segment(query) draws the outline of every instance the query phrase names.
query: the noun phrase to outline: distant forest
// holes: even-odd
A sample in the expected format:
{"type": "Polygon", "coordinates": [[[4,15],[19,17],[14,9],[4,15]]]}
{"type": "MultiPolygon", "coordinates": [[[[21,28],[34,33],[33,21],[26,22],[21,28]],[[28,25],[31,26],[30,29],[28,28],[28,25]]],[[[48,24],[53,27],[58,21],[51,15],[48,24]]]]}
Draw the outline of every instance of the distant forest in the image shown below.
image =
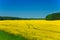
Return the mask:
{"type": "Polygon", "coordinates": [[[58,13],[53,13],[48,15],[44,18],[26,18],[16,17],[4,16],[0,16],[0,20],[60,20],[60,12],[56,12],[58,13]]]}
{"type": "Polygon", "coordinates": [[[4,16],[0,16],[0,20],[43,20],[45,18],[26,18],[16,17],[4,16]]]}

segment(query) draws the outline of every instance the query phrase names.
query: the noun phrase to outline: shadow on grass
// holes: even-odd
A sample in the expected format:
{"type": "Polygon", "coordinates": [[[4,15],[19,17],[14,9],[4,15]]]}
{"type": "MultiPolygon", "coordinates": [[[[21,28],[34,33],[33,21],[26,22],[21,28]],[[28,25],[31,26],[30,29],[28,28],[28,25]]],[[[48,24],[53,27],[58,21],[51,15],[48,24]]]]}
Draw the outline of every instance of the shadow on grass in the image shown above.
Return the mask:
{"type": "Polygon", "coordinates": [[[22,36],[18,35],[11,34],[7,32],[0,30],[0,40],[28,40],[22,36]]]}

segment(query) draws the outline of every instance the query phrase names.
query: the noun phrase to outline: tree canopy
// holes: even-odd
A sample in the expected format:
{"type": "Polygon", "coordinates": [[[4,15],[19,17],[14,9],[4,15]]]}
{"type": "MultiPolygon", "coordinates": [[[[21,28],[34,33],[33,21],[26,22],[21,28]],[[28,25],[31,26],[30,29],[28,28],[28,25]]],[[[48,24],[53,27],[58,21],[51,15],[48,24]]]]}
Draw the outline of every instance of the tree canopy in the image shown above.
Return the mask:
{"type": "Polygon", "coordinates": [[[4,16],[0,16],[0,20],[43,20],[45,18],[27,18],[15,17],[4,16]]]}
{"type": "Polygon", "coordinates": [[[60,20],[60,12],[56,13],[53,13],[46,16],[46,20],[60,20]]]}

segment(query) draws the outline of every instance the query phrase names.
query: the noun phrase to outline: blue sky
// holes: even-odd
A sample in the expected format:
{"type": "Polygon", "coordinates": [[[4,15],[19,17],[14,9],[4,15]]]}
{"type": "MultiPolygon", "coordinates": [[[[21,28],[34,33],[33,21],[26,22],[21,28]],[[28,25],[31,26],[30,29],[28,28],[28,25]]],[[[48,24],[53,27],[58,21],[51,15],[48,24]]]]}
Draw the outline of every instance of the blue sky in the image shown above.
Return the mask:
{"type": "Polygon", "coordinates": [[[51,13],[60,12],[60,0],[0,0],[0,16],[10,16],[23,17],[28,17],[33,18],[38,17],[42,18],[40,17],[45,17],[47,15],[51,13]]]}

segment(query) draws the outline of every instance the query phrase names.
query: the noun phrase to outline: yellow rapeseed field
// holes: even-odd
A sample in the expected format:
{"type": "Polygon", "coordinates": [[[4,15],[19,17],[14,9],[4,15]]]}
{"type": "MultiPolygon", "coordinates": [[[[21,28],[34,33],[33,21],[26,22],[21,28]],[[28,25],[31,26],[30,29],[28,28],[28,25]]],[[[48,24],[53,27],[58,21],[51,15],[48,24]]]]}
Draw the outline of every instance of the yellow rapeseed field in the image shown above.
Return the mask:
{"type": "Polygon", "coordinates": [[[21,35],[30,40],[60,40],[60,20],[51,21],[41,20],[2,20],[4,21],[0,21],[0,30],[3,30],[16,35],[16,34],[21,35]]]}

